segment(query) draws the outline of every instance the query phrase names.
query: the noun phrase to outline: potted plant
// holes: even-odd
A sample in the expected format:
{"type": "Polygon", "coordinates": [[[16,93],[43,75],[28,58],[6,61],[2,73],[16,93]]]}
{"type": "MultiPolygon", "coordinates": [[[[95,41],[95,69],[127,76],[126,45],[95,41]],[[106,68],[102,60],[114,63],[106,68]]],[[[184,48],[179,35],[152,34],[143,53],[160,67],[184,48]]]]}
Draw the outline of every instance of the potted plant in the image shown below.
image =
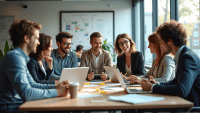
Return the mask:
{"type": "Polygon", "coordinates": [[[13,49],[13,46],[9,47],[8,42],[7,40],[6,40],[4,48],[4,55],[3,52],[0,48],[0,62],[2,58],[6,53],[12,49],[13,49]]]}
{"type": "Polygon", "coordinates": [[[113,51],[113,53],[110,51],[114,49],[114,46],[111,44],[107,43],[107,39],[106,38],[103,42],[102,47],[103,49],[110,52],[114,62],[115,60],[115,55],[113,51]]]}

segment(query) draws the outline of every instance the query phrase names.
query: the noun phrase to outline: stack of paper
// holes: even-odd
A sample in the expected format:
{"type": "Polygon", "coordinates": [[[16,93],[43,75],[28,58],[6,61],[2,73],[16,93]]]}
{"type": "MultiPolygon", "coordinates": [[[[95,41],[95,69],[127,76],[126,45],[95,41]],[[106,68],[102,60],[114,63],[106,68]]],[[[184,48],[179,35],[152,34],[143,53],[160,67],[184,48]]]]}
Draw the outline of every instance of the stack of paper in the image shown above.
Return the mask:
{"type": "Polygon", "coordinates": [[[135,94],[126,94],[128,95],[118,96],[109,96],[108,100],[116,101],[120,101],[129,103],[136,104],[148,102],[158,101],[159,100],[163,100],[164,98],[165,97],[161,97],[147,96],[135,94]]]}

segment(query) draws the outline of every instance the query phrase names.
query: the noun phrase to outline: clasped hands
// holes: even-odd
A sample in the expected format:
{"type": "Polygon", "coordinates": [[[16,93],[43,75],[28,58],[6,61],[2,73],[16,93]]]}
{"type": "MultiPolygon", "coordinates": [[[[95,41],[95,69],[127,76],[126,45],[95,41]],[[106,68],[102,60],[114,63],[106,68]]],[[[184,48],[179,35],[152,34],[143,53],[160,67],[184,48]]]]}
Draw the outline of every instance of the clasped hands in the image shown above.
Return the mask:
{"type": "MultiPolygon", "coordinates": [[[[88,75],[88,80],[92,81],[90,80],[94,79],[94,72],[90,72],[88,75]]],[[[107,74],[103,72],[102,72],[101,76],[100,74],[101,79],[105,81],[107,78],[107,74]]]]}
{"type": "Polygon", "coordinates": [[[148,80],[143,79],[134,75],[132,75],[128,77],[124,77],[124,76],[122,77],[126,80],[130,80],[130,84],[135,84],[133,83],[141,84],[141,86],[144,92],[145,91],[151,91],[151,88],[152,84],[157,84],[157,83],[154,78],[153,76],[149,76],[148,80]]]}

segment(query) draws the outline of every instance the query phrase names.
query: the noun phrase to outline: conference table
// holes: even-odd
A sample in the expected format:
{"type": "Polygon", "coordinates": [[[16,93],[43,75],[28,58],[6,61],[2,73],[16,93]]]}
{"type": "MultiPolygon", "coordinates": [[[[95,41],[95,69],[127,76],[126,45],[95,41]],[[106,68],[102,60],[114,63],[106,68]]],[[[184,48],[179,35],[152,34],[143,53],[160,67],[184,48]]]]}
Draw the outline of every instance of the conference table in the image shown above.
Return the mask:
{"type": "MultiPolygon", "coordinates": [[[[193,107],[193,103],[177,96],[173,96],[157,94],[149,93],[151,94],[138,94],[141,95],[151,96],[158,97],[164,97],[164,99],[162,100],[137,104],[126,103],[124,102],[106,100],[111,96],[118,96],[127,95],[127,93],[123,90],[109,90],[101,89],[101,87],[109,86],[116,87],[121,87],[119,83],[113,83],[109,80],[105,81],[95,82],[90,82],[86,81],[86,84],[88,83],[89,85],[84,85],[83,89],[77,93],[79,94],[77,95],[85,95],[90,94],[101,95],[97,97],[81,98],[78,97],[74,99],[70,99],[69,95],[65,97],[60,97],[45,99],[40,100],[28,101],[22,104],[19,108],[20,111],[72,111],[100,111],[125,110],[146,109],[150,109],[169,108],[189,108],[193,107]],[[99,89],[99,91],[97,90],[95,89],[99,89]]],[[[133,88],[142,88],[139,86],[130,87],[133,88]]]]}

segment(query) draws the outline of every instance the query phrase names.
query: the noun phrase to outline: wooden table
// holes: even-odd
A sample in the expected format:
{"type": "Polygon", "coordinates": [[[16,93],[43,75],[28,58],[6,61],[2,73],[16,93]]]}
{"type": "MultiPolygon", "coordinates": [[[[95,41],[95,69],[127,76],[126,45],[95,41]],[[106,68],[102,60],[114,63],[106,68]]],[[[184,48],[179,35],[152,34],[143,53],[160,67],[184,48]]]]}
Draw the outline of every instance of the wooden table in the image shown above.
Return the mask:
{"type": "MultiPolygon", "coordinates": [[[[89,110],[93,111],[104,110],[119,110],[124,109],[122,110],[129,109],[147,109],[166,108],[189,108],[193,107],[193,103],[177,96],[172,96],[156,94],[140,94],[142,95],[146,95],[159,97],[163,97],[166,99],[162,100],[153,102],[149,102],[140,104],[135,104],[135,105],[128,103],[112,101],[108,101],[107,98],[110,96],[118,96],[127,94],[123,91],[110,91],[106,93],[108,94],[102,94],[99,92],[96,91],[92,92],[87,92],[88,93],[99,94],[103,96],[99,97],[87,98],[82,98],[70,99],[70,97],[68,96],[64,97],[60,97],[47,99],[31,101],[26,102],[19,107],[19,110],[22,111],[50,111],[54,110],[59,111],[85,111],[89,110]],[[106,100],[106,102],[91,102],[91,100],[106,100]]],[[[105,85],[98,85],[100,86],[92,87],[93,88],[99,88],[105,85]]],[[[83,91],[82,91],[79,91],[79,93],[87,93],[83,91]]],[[[87,89],[89,87],[84,87],[84,89],[87,89]]],[[[106,81],[107,83],[109,82],[107,81],[106,81]]]]}

